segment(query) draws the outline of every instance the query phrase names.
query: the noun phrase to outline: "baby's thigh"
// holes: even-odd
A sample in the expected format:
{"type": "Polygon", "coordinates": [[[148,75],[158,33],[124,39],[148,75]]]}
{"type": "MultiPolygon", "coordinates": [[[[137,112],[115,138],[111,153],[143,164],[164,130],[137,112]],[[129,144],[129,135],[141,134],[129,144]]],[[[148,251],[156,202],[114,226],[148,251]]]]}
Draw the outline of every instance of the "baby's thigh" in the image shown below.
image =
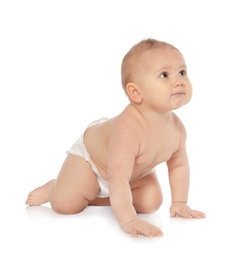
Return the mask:
{"type": "Polygon", "coordinates": [[[75,155],[69,154],[66,158],[64,162],[57,178],[56,183],[52,192],[50,200],[52,207],[55,211],[64,214],[72,214],[80,212],[87,206],[89,202],[95,198],[99,192],[99,186],[97,178],[91,167],[87,161],[83,158],[79,156],[75,155]]]}
{"type": "Polygon", "coordinates": [[[162,203],[163,199],[162,192],[156,173],[152,173],[138,180],[131,183],[130,184],[132,192],[133,202],[135,209],[140,213],[149,213],[154,212],[159,209],[162,203]]]}

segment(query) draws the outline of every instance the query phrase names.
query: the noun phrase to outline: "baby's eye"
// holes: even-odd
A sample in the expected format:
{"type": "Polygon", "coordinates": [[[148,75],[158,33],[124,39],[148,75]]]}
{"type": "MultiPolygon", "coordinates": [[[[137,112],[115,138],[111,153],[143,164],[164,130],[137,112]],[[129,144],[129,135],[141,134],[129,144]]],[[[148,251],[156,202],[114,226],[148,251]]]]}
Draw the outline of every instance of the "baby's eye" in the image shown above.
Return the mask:
{"type": "Polygon", "coordinates": [[[186,75],[186,71],[184,70],[183,70],[178,73],[182,76],[185,76],[186,75]]]}
{"type": "Polygon", "coordinates": [[[160,76],[162,78],[167,78],[168,77],[168,73],[167,72],[163,72],[160,76]]]}

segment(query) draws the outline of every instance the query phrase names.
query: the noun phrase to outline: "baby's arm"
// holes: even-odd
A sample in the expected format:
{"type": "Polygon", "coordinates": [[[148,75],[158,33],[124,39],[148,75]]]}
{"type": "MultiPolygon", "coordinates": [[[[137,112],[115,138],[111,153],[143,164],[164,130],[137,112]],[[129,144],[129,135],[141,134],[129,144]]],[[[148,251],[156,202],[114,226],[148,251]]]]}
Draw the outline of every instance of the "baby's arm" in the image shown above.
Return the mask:
{"type": "Polygon", "coordinates": [[[137,214],[133,206],[131,191],[130,187],[126,179],[122,180],[112,177],[109,182],[110,196],[110,202],[116,217],[121,227],[125,232],[130,234],[136,237],[140,234],[148,237],[161,236],[162,234],[159,228],[152,225],[146,221],[142,219],[138,218],[137,214]]]}
{"type": "Polygon", "coordinates": [[[139,151],[139,141],[135,135],[130,133],[126,127],[117,130],[110,136],[108,159],[109,190],[110,192],[110,202],[115,215],[120,225],[124,231],[133,235],[133,236],[137,236],[140,234],[151,237],[163,235],[160,229],[150,224],[146,221],[139,218],[135,209],[133,205],[133,201],[132,194],[129,182],[131,178],[133,170],[136,157],[139,151]]]}
{"type": "Polygon", "coordinates": [[[186,133],[184,128],[182,128],[181,135],[181,141],[179,149],[174,153],[167,163],[168,167],[170,187],[171,187],[172,203],[170,209],[170,213],[171,217],[179,216],[186,218],[200,218],[205,217],[205,214],[201,212],[196,210],[192,210],[187,206],[189,187],[190,171],[188,159],[186,151],[185,141],[186,139],[186,133]]]}

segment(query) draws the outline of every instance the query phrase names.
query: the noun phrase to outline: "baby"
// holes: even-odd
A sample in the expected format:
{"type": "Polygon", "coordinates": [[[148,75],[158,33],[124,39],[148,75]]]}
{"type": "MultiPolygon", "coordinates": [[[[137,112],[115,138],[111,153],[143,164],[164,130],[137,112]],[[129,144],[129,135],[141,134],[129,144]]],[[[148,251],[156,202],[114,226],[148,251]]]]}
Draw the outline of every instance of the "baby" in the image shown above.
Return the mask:
{"type": "Polygon", "coordinates": [[[155,170],[155,166],[163,162],[167,164],[172,201],[170,208],[171,217],[179,216],[186,218],[204,218],[205,214],[187,206],[190,170],[186,150],[186,131],[184,125],[173,111],[188,103],[192,95],[192,87],[188,77],[186,64],[182,54],[178,49],[168,43],[151,39],[146,39],[133,46],[123,59],[121,68],[122,86],[129,99],[129,103],[121,113],[110,119],[105,118],[92,122],[80,137],[67,152],[67,156],[57,178],[30,192],[27,199],[26,204],[32,206],[50,202],[52,208],[55,212],[63,214],[73,214],[81,212],[89,205],[111,205],[119,224],[124,231],[134,236],[142,235],[150,237],[161,236],[162,232],[159,228],[138,217],[138,213],[151,213],[157,211],[162,203],[162,193],[155,170]]]}

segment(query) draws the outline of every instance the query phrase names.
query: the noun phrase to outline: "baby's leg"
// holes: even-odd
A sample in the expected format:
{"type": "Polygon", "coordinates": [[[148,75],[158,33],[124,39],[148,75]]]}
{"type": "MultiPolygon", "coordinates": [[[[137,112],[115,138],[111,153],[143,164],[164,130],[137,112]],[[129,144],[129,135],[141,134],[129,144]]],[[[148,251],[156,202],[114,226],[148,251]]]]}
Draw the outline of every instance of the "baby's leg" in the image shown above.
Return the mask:
{"type": "Polygon", "coordinates": [[[52,181],[36,189],[29,194],[27,201],[27,205],[39,205],[48,201],[50,202],[53,209],[55,211],[62,214],[73,214],[81,212],[88,205],[90,201],[94,200],[99,192],[99,186],[97,178],[88,162],[80,156],[69,154],[66,159],[56,180],[52,180],[52,181]],[[43,196],[40,194],[44,194],[43,196]]]}
{"type": "Polygon", "coordinates": [[[158,179],[155,172],[150,174],[136,181],[130,183],[132,191],[133,200],[133,204],[135,208],[138,213],[152,213],[158,210],[162,203],[163,199],[161,188],[158,179]]]}
{"type": "Polygon", "coordinates": [[[110,206],[111,204],[110,205],[110,201],[109,197],[102,198],[98,197],[95,198],[95,199],[89,202],[89,205],[92,206],[110,206]]]}

